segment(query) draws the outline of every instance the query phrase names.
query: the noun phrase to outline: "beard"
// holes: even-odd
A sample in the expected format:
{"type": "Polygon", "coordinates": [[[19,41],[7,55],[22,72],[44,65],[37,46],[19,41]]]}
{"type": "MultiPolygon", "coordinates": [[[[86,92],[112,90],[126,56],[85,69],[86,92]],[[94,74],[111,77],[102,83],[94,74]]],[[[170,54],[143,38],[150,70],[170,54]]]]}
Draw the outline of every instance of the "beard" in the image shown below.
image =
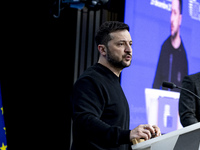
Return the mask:
{"type": "Polygon", "coordinates": [[[175,33],[171,35],[172,39],[175,39],[177,36],[178,32],[176,31],[175,33]]]}
{"type": "Polygon", "coordinates": [[[174,39],[177,37],[178,33],[178,29],[174,31],[175,32],[171,34],[171,38],[174,39]]]}
{"type": "MultiPolygon", "coordinates": [[[[117,57],[113,55],[112,54],[108,48],[107,55],[107,60],[113,67],[121,69],[125,68],[130,66],[131,62],[127,65],[127,64],[122,61],[124,60],[119,61],[117,57]]],[[[126,54],[121,57],[124,58],[129,54],[126,54]]]]}

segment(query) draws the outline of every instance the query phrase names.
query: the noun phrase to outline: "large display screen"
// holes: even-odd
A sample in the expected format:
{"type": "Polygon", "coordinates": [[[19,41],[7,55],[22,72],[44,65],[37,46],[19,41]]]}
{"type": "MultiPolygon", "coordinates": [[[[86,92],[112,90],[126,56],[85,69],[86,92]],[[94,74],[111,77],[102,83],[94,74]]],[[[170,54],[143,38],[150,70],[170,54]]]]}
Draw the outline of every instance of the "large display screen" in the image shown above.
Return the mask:
{"type": "MultiPolygon", "coordinates": [[[[141,124],[151,123],[163,126],[163,133],[167,133],[182,127],[179,122],[178,107],[179,90],[175,91],[169,91],[166,89],[160,89],[162,88],[157,80],[174,82],[180,86],[182,78],[187,74],[192,74],[200,71],[200,0],[183,0],[182,13],[182,19],[180,27],[180,35],[183,47],[180,54],[170,53],[164,53],[162,57],[166,57],[162,64],[158,65],[159,60],[161,56],[161,48],[163,44],[171,34],[170,30],[171,18],[172,0],[125,0],[125,11],[124,22],[130,26],[130,32],[133,42],[132,48],[133,52],[133,56],[131,66],[124,69],[121,75],[121,85],[127,98],[130,108],[130,130],[141,124]],[[165,71],[156,77],[158,67],[165,71]],[[162,75],[166,78],[161,79],[162,75]],[[174,122],[176,122],[174,127],[174,122]]],[[[166,49],[170,49],[169,45],[166,49]]]]}

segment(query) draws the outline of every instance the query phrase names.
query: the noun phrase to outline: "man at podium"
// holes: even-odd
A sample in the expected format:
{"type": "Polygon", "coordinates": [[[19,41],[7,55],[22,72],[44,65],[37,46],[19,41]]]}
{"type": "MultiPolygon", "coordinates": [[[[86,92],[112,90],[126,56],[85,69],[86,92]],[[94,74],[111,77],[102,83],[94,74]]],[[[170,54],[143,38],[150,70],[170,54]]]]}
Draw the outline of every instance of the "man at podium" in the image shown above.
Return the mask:
{"type": "Polygon", "coordinates": [[[102,24],[95,38],[100,55],[97,63],[85,70],[85,71],[79,78],[74,85],[71,103],[72,101],[73,117],[73,137],[72,150],[79,150],[83,149],[90,150],[127,150],[131,149],[131,143],[133,139],[140,139],[149,140],[150,138],[160,136],[160,129],[155,125],[143,124],[131,130],[129,128],[130,115],[128,103],[120,84],[119,79],[120,74],[123,68],[130,66],[132,58],[132,40],[129,31],[129,26],[123,22],[109,21],[102,24]]]}

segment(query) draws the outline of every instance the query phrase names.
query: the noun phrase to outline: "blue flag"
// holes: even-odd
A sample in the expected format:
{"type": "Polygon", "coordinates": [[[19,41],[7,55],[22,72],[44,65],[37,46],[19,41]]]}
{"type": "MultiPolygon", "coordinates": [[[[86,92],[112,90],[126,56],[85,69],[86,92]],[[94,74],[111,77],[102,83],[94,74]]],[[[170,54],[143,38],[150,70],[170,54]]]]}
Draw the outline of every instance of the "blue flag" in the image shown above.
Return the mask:
{"type": "Polygon", "coordinates": [[[1,88],[1,82],[0,85],[0,150],[7,150],[7,146],[6,133],[6,129],[4,119],[4,114],[2,101],[1,88]]]}

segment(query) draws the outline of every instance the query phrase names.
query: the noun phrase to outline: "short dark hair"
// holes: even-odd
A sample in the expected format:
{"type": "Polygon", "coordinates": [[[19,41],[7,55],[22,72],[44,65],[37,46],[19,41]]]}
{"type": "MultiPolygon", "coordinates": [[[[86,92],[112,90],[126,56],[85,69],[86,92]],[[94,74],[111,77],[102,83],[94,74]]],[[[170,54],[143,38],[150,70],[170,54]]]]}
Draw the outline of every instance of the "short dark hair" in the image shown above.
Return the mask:
{"type": "Polygon", "coordinates": [[[180,14],[182,14],[182,0],[179,0],[179,2],[180,14]]]}
{"type": "Polygon", "coordinates": [[[130,31],[129,30],[129,26],[126,24],[122,22],[116,21],[107,21],[103,23],[100,27],[95,37],[95,40],[97,45],[102,44],[106,45],[107,47],[107,43],[111,40],[111,38],[109,34],[115,31],[127,29],[126,30],[130,31]]]}

